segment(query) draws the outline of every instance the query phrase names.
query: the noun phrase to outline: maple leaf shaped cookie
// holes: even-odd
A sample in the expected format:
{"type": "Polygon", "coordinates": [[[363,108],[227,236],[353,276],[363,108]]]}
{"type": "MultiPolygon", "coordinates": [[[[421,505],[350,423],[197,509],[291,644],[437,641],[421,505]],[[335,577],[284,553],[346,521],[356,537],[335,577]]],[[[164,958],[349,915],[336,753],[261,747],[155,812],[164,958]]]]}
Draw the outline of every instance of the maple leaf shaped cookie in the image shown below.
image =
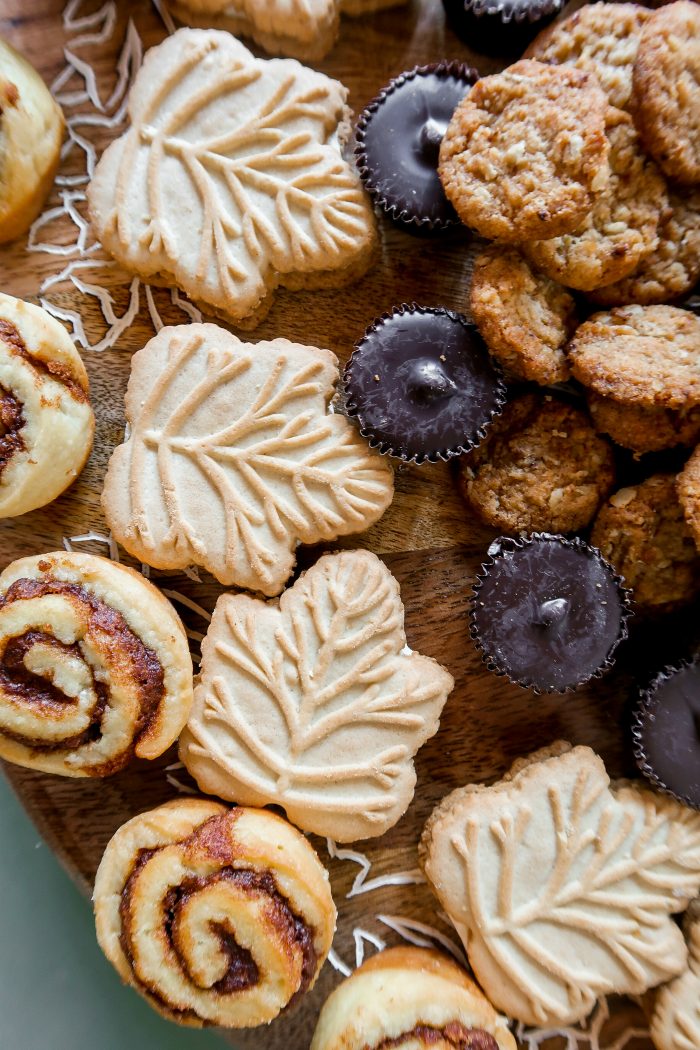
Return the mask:
{"type": "Polygon", "coordinates": [[[348,119],[344,86],[291,60],[258,60],[228,32],[182,29],[148,52],[129,95],[130,128],[102,156],[88,191],[91,219],[101,243],[123,266],[149,279],[183,288],[192,299],[239,323],[257,324],[271,303],[270,294],[278,284],[294,287],[337,286],[362,274],[369,264],[377,240],[373,214],[355,171],[342,159],[339,132],[348,119]]]}
{"type": "Polygon", "coordinates": [[[439,805],[424,828],[420,854],[428,879],[463,940],[472,968],[490,1000],[508,1015],[533,1026],[556,1026],[584,1019],[599,997],[610,993],[638,994],[683,972],[688,954],[682,934],[669,915],[683,909],[700,888],[700,814],[633,782],[611,785],[602,761],[590,748],[561,744],[516,763],[507,777],[492,786],[474,785],[457,790],[439,805]]]}
{"type": "Polygon", "coordinates": [[[242,595],[222,595],[202,647],[202,666],[192,716],[180,740],[180,757],[203,791],[250,806],[283,805],[290,820],[305,830],[346,842],[381,835],[397,822],[411,801],[416,779],[412,758],[422,744],[437,731],[442,708],[454,683],[450,674],[432,659],[407,651],[398,583],[380,559],[364,549],[325,555],[273,604],[242,595]]]}
{"type": "Polygon", "coordinates": [[[684,973],[659,991],[655,998],[650,1023],[650,1029],[654,1046],[659,1050],[697,1050],[700,1046],[700,898],[690,906],[684,922],[688,944],[688,966],[684,973]]]}
{"type": "Polygon", "coordinates": [[[393,472],[387,461],[370,449],[346,417],[328,412],[338,375],[337,360],[331,352],[280,340],[249,344],[211,323],[166,327],[134,356],[126,396],[126,416],[131,429],[128,439],[114,451],[108,467],[102,499],[105,514],[116,539],[133,555],[155,568],[182,569],[193,563],[205,567],[222,582],[274,595],[281,591],[295,564],[295,546],[364,530],[381,516],[393,496],[393,472]]]}

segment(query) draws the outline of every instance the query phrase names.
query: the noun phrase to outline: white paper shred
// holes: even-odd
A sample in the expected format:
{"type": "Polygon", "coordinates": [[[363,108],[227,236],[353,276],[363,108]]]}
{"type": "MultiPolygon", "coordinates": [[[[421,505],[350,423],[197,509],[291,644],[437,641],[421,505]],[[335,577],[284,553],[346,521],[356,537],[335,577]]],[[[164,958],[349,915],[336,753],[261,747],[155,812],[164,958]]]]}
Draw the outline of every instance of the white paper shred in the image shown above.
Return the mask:
{"type": "Polygon", "coordinates": [[[330,858],[349,861],[360,866],[360,870],[356,876],[350,889],[346,895],[346,899],[368,893],[386,886],[420,884],[426,881],[420,869],[414,869],[381,875],[369,880],[367,878],[372,866],[371,862],[367,856],[361,852],[345,848],[341,848],[330,838],[326,838],[326,845],[330,858]]]}
{"type": "Polygon", "coordinates": [[[456,942],[433,926],[408,917],[390,914],[378,914],[376,917],[379,922],[391,929],[407,942],[416,946],[431,948],[438,944],[448,952],[462,965],[467,965],[466,958],[462,949],[456,942]]]}
{"type": "Polygon", "coordinates": [[[120,561],[118,547],[111,533],[107,535],[92,531],[83,534],[67,537],[63,536],[63,545],[65,549],[70,552],[74,551],[76,546],[88,542],[95,542],[103,544],[108,547],[107,555],[109,559],[118,563],[120,561]]]}
{"type": "Polygon", "coordinates": [[[594,1011],[588,1019],[580,1025],[560,1028],[540,1029],[530,1029],[519,1023],[515,1035],[525,1050],[538,1050],[548,1040],[557,1038],[566,1042],[563,1050],[625,1050],[635,1040],[644,1038],[648,1040],[648,1030],[641,1028],[626,1028],[613,1043],[603,1042],[603,1030],[610,1017],[609,1006],[603,998],[598,1003],[594,1011]]]}

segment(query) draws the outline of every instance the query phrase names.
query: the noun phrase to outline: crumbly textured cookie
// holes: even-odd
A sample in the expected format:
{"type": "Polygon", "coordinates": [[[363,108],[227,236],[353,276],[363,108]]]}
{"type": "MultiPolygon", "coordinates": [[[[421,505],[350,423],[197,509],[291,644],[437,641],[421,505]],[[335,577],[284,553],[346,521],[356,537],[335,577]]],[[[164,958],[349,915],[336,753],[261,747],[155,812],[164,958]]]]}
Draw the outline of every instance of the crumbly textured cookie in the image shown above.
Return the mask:
{"type": "Polygon", "coordinates": [[[666,305],[644,306],[616,307],[609,312],[595,314],[577,329],[567,351],[573,374],[581,383],[601,395],[625,404],[686,410],[700,404],[700,319],[688,311],[666,305]]]}
{"type": "Polygon", "coordinates": [[[655,163],[644,155],[631,117],[621,110],[610,107],[606,119],[606,133],[610,143],[609,162],[611,174],[605,190],[597,196],[592,208],[579,230],[556,238],[526,243],[523,248],[531,262],[551,278],[569,287],[586,291],[617,281],[629,275],[658,245],[658,226],[661,218],[666,216],[669,205],[665,181],[655,163]]]}
{"type": "Polygon", "coordinates": [[[683,183],[700,183],[700,6],[692,0],[678,0],[654,12],[643,28],[634,67],[633,86],[633,112],[644,146],[669,177],[683,183]]]}
{"type": "Polygon", "coordinates": [[[229,31],[235,36],[249,37],[268,52],[306,60],[322,59],[332,47],[336,39],[339,26],[339,0],[247,0],[176,0],[170,6],[171,13],[179,21],[188,26],[229,31]]]}
{"type": "Polygon", "coordinates": [[[155,759],[171,746],[187,721],[192,701],[192,662],[185,630],[169,601],[138,572],[104,558],[63,551],[17,560],[6,567],[0,576],[0,758],[23,766],[70,777],[101,777],[121,770],[134,758],[155,759]]]}
{"type": "Polygon", "coordinates": [[[470,785],[452,793],[434,810],[423,833],[419,855],[430,884],[459,933],[477,979],[495,1006],[512,1018],[540,1027],[556,1027],[584,1019],[600,996],[612,993],[638,994],[683,972],[688,955],[682,933],[669,916],[684,909],[700,884],[700,814],[637,783],[611,785],[602,760],[589,748],[559,745],[519,760],[502,780],[490,786],[470,785]]]}
{"type": "Polygon", "coordinates": [[[573,299],[561,285],[534,271],[525,258],[515,249],[490,245],[476,257],[472,274],[469,303],[470,312],[492,354],[511,377],[546,385],[566,381],[569,377],[569,369],[563,349],[575,328],[575,307],[573,299]]]}
{"type": "Polygon", "coordinates": [[[91,451],[94,431],[94,416],[90,405],[88,376],[79,354],[63,325],[41,308],[0,292],[0,518],[16,516],[45,505],[61,494],[80,473],[91,451]]]}
{"type": "Polygon", "coordinates": [[[506,1019],[498,1015],[476,984],[449,958],[435,951],[419,948],[402,946],[382,951],[369,959],[335,989],[321,1009],[310,1050],[458,1050],[516,1050],[516,1041],[507,1026],[506,1019]]]}
{"type": "Polygon", "coordinates": [[[693,446],[700,441],[700,406],[686,411],[676,411],[669,409],[626,404],[589,392],[587,398],[588,407],[597,431],[610,437],[616,443],[634,452],[638,455],[673,448],[679,445],[693,446]]]}
{"type": "Polygon", "coordinates": [[[249,344],[214,324],[194,324],[163,328],[134,358],[126,395],[126,416],[131,429],[128,439],[111,455],[102,496],[104,511],[115,538],[135,557],[159,569],[181,569],[192,563],[203,566],[222,583],[278,595],[293,569],[297,543],[312,543],[363,530],[380,518],[393,497],[393,471],[385,459],[372,450],[345,416],[328,411],[338,377],[337,360],[332,352],[279,340],[249,344]]]}
{"type": "Polygon", "coordinates": [[[635,602],[642,608],[659,611],[692,601],[700,592],[700,559],[691,532],[687,525],[676,492],[676,476],[656,474],[637,486],[624,488],[614,493],[600,511],[594,523],[591,540],[632,591],[635,602]]]}
{"type": "Polygon", "coordinates": [[[10,241],[25,232],[37,216],[51,188],[59,162],[64,129],[63,113],[39,75],[29,62],[4,41],[0,39],[0,155],[2,162],[0,177],[0,243],[10,241]]]}
{"type": "Polygon", "coordinates": [[[607,3],[599,2],[581,8],[568,17],[558,20],[539,34],[526,51],[524,57],[548,63],[569,65],[595,76],[614,107],[625,109],[629,107],[632,90],[633,63],[636,57],[642,27],[651,16],[651,12],[635,3],[607,3]]]}
{"type": "Polygon", "coordinates": [[[611,446],[596,433],[585,412],[550,396],[527,394],[509,403],[501,416],[492,423],[485,441],[459,462],[459,483],[462,493],[471,507],[485,523],[506,533],[529,531],[568,533],[586,527],[614,484],[614,460],[611,446]]]}
{"type": "Polygon", "coordinates": [[[593,76],[564,66],[554,67],[527,60],[514,64],[501,73],[478,80],[455,111],[440,148],[439,172],[445,191],[464,223],[490,239],[513,242],[554,237],[574,230],[585,220],[597,194],[604,189],[609,177],[608,154],[609,146],[605,131],[606,98],[593,76]]]}
{"type": "Polygon", "coordinates": [[[683,925],[688,947],[688,964],[685,972],[660,990],[655,997],[650,1019],[650,1033],[656,1050],[696,1050],[700,1045],[700,902],[696,899],[691,905],[686,914],[683,925]]]}
{"type": "Polygon", "coordinates": [[[654,251],[645,258],[629,277],[592,291],[589,297],[593,302],[605,306],[636,304],[645,305],[663,303],[682,297],[694,287],[700,277],[700,190],[687,189],[682,194],[669,192],[669,210],[657,228],[658,243],[654,251]]]}
{"type": "Polygon", "coordinates": [[[677,491],[686,520],[691,530],[698,548],[700,551],[700,444],[693,453],[678,476],[677,483],[677,491]]]}
{"type": "Polygon", "coordinates": [[[336,916],[327,873],[310,844],[297,830],[269,811],[228,807],[208,799],[178,799],[136,816],[119,828],[108,844],[96,874],[93,896],[98,943],[124,982],[135,988],[156,1010],[170,1020],[189,1026],[217,1025],[230,1028],[246,1028],[268,1023],[313,986],[332,944],[336,916]]]}
{"type": "Polygon", "coordinates": [[[442,708],[454,684],[451,675],[434,660],[406,650],[399,585],[380,559],[368,551],[354,550],[324,556],[283,594],[277,606],[241,594],[221,596],[202,647],[202,664],[193,713],[180,741],[180,757],[204,792],[247,805],[280,804],[294,823],[305,830],[346,842],[381,835],[396,823],[411,802],[416,779],[412,759],[422,744],[437,731],[442,708]]]}
{"type": "Polygon", "coordinates": [[[278,284],[290,288],[335,287],[359,276],[370,264],[376,243],[375,219],[356,172],[341,158],[342,127],[348,119],[346,87],[292,60],[258,60],[228,32],[182,29],[149,51],[131,89],[129,104],[130,129],[105,150],[88,189],[90,213],[97,236],[121,265],[149,280],[181,287],[195,301],[240,325],[254,326],[263,318],[278,284]]]}

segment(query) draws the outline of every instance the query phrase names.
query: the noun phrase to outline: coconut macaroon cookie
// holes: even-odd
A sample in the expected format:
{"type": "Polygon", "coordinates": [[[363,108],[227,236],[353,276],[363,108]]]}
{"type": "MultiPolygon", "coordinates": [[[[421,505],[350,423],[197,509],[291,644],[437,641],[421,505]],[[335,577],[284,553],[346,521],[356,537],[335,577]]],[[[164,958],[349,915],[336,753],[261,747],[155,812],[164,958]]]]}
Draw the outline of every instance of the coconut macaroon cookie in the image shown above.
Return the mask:
{"type": "Polygon", "coordinates": [[[39,212],[51,188],[59,161],[64,129],[63,113],[39,75],[29,62],[0,38],[0,243],[12,240],[26,231],[39,212]]]}
{"type": "Polygon", "coordinates": [[[94,416],[90,405],[88,376],[79,354],[63,325],[39,307],[0,292],[0,517],[14,517],[49,503],[73,482],[82,469],[91,451],[94,428],[94,416]]]}

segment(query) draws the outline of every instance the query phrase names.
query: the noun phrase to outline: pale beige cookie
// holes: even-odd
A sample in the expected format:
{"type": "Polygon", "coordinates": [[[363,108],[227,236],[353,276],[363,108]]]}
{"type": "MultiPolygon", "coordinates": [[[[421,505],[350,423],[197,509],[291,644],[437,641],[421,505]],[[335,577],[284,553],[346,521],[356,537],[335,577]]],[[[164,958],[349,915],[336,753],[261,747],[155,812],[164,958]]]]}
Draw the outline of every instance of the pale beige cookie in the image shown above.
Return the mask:
{"type": "Polygon", "coordinates": [[[180,757],[203,791],[247,805],[280,804],[294,823],[308,831],[346,842],[381,835],[398,821],[412,799],[416,778],[412,760],[421,745],[438,730],[440,713],[455,681],[436,661],[405,649],[404,613],[398,584],[381,560],[367,550],[353,550],[324,556],[272,605],[242,594],[221,596],[202,648],[201,674],[192,715],[180,741],[180,757]]]}
{"type": "Polygon", "coordinates": [[[683,183],[700,183],[700,6],[692,0],[679,0],[654,12],[643,28],[634,67],[633,88],[633,112],[644,145],[669,177],[683,183]]]}
{"type": "Polygon", "coordinates": [[[677,490],[686,520],[693,534],[696,545],[700,551],[700,444],[690,457],[677,479],[677,490]]]}
{"type": "Polygon", "coordinates": [[[656,1050],[696,1050],[700,1045],[700,902],[696,899],[688,910],[683,924],[688,946],[688,963],[686,971],[659,991],[655,997],[650,1020],[650,1033],[656,1050]]]}
{"type": "Polygon", "coordinates": [[[362,274],[370,264],[376,243],[375,219],[356,172],[341,157],[341,140],[348,117],[346,87],[292,60],[258,60],[228,32],[182,29],[148,52],[131,90],[129,105],[130,129],[105,150],[88,189],[90,212],[97,236],[121,265],[149,280],[181,287],[195,301],[239,324],[256,325],[270,306],[275,288],[336,287],[362,274]]]}
{"type": "Polygon", "coordinates": [[[628,108],[632,91],[633,64],[636,56],[642,27],[651,16],[651,12],[635,3],[607,3],[599,2],[583,7],[567,17],[556,21],[537,36],[525,53],[525,57],[548,63],[569,65],[595,76],[608,96],[612,105],[622,109],[628,108]]]}
{"type": "Polygon", "coordinates": [[[460,935],[477,979],[494,1005],[510,1017],[538,1027],[556,1027],[577,1022],[590,1013],[599,997],[613,993],[638,994],[683,972],[688,955],[682,933],[669,916],[684,909],[700,887],[700,814],[636,783],[611,785],[602,760],[589,748],[560,745],[519,760],[508,775],[492,786],[471,785],[453,792],[433,811],[421,839],[421,859],[429,882],[460,935]]]}
{"type": "Polygon", "coordinates": [[[366,961],[330,995],[321,1009],[310,1050],[464,1050],[516,1050],[517,1045],[504,1017],[499,1016],[473,980],[449,958],[433,950],[402,946],[381,951],[366,961]]]}
{"type": "Polygon", "coordinates": [[[575,308],[573,299],[561,285],[534,271],[525,258],[515,249],[491,245],[481,251],[475,260],[470,289],[469,310],[491,353],[501,364],[508,375],[514,378],[549,385],[569,379],[569,369],[563,349],[575,328],[575,308]]]}
{"type": "Polygon", "coordinates": [[[686,410],[700,404],[700,319],[689,311],[670,306],[629,306],[616,308],[607,313],[597,313],[578,328],[568,348],[568,354],[573,374],[583,384],[599,394],[625,404],[686,410]]]}
{"type": "Polygon", "coordinates": [[[306,60],[322,59],[335,43],[339,26],[339,0],[176,0],[170,6],[171,13],[179,21],[191,27],[226,30],[237,36],[249,37],[268,52],[306,60]]]}
{"type": "Polygon", "coordinates": [[[606,133],[610,143],[609,162],[611,173],[606,189],[597,196],[592,209],[579,230],[553,239],[529,242],[523,247],[531,262],[551,278],[571,288],[588,291],[627,277],[658,245],[657,229],[661,218],[666,216],[669,205],[665,181],[654,162],[643,154],[631,116],[610,106],[606,120],[606,133]]]}
{"type": "Polygon", "coordinates": [[[161,1015],[186,1026],[217,1025],[228,1028],[246,1028],[268,1023],[313,986],[332,944],[336,916],[327,873],[310,844],[297,830],[269,811],[229,807],[205,799],[179,799],[134,817],[117,830],[107,846],[97,872],[93,895],[98,943],[125,983],[135,988],[161,1015]]]}
{"type": "Polygon", "coordinates": [[[686,411],[619,403],[612,399],[589,392],[587,399],[588,407],[597,431],[607,435],[616,443],[640,455],[650,452],[673,448],[679,445],[693,446],[700,442],[700,405],[686,411]]]}
{"type": "Polygon", "coordinates": [[[192,661],[184,628],[169,601],[138,572],[110,560],[86,554],[61,551],[14,561],[0,575],[0,758],[49,773],[73,777],[101,777],[121,770],[134,758],[155,759],[175,742],[189,715],[192,701],[192,661]]]}
{"type": "Polygon", "coordinates": [[[337,360],[332,352],[279,340],[248,344],[214,324],[194,324],[165,328],[133,357],[125,410],[131,434],[111,456],[102,497],[104,511],[115,538],[135,557],[159,569],[181,569],[193,563],[204,567],[224,583],[278,595],[294,567],[296,546],[362,531],[381,517],[393,497],[393,472],[387,460],[372,450],[346,417],[328,410],[338,376],[337,360]]]}
{"type": "Polygon", "coordinates": [[[589,298],[595,303],[605,306],[636,304],[644,305],[662,303],[677,299],[689,292],[700,278],[700,190],[688,189],[679,193],[669,192],[669,211],[657,228],[658,242],[656,249],[644,259],[633,273],[626,278],[591,292],[589,298]]]}
{"type": "Polygon", "coordinates": [[[501,73],[479,79],[455,111],[440,148],[439,173],[447,195],[464,223],[488,238],[514,243],[557,236],[577,229],[592,208],[596,194],[605,189],[609,176],[608,156],[609,146],[605,131],[606,98],[593,76],[565,66],[556,67],[526,60],[514,64],[501,73]]]}
{"type": "Polygon", "coordinates": [[[10,241],[25,232],[37,216],[51,189],[59,162],[64,129],[63,113],[39,75],[29,62],[4,41],[0,41],[0,243],[10,241]]]}
{"type": "Polygon", "coordinates": [[[0,292],[0,518],[16,516],[45,505],[60,495],[79,475],[91,451],[94,431],[94,416],[90,405],[88,376],[79,354],[63,325],[41,308],[0,292]]]}

